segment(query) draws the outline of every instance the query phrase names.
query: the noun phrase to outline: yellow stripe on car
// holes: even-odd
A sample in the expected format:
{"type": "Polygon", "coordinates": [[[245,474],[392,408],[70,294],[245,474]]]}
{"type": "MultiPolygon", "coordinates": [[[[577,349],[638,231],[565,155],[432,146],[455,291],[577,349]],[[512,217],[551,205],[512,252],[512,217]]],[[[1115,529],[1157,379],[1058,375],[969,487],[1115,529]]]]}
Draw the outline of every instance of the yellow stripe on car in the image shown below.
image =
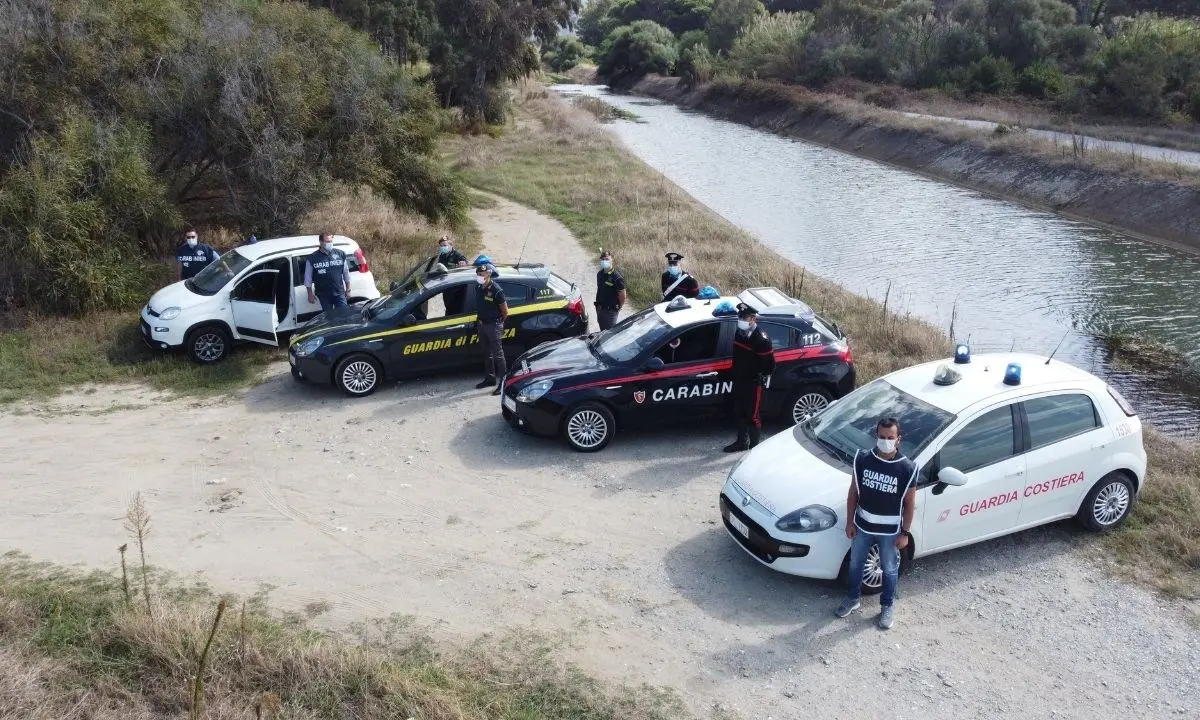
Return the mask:
{"type": "MultiPolygon", "coordinates": [[[[329,347],[350,343],[377,339],[407,333],[425,331],[462,324],[471,323],[477,321],[477,315],[472,314],[423,323],[396,329],[372,333],[342,340],[331,344],[329,347]]],[[[510,316],[527,314],[544,310],[560,309],[568,306],[568,300],[563,299],[549,301],[519,306],[510,310],[510,316]]]]}
{"type": "Polygon", "coordinates": [[[294,335],[290,341],[289,346],[297,343],[319,334],[327,333],[348,328],[357,327],[359,323],[341,325],[325,328],[321,328],[299,335],[294,335]]]}

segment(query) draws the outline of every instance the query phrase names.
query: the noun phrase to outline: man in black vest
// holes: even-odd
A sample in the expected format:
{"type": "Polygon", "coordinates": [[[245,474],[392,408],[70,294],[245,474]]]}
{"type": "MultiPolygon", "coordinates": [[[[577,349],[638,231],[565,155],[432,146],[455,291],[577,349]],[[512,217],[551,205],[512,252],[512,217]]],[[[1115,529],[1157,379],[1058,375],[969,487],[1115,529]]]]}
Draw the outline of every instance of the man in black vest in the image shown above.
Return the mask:
{"type": "Polygon", "coordinates": [[[209,245],[199,242],[198,235],[194,228],[188,227],[185,233],[185,243],[177,249],[176,259],[178,263],[178,280],[186,280],[192,278],[208,265],[218,259],[218,253],[209,245]]]}
{"type": "Polygon", "coordinates": [[[860,607],[861,588],[867,558],[872,545],[878,545],[880,563],[883,573],[883,587],[880,601],[881,611],[877,624],[882,630],[890,629],[894,622],[893,606],[900,565],[900,554],[908,544],[908,535],[915,513],[917,466],[900,451],[900,424],[894,417],[878,422],[876,433],[876,445],[871,451],[859,450],[853,462],[853,480],[848,491],[846,535],[852,542],[848,575],[848,595],[835,612],[838,617],[845,617],[860,607]]]}
{"type": "Polygon", "coordinates": [[[734,335],[731,377],[733,383],[732,392],[733,408],[738,435],[735,442],[723,448],[726,453],[745,451],[759,444],[761,432],[761,403],[763,388],[775,367],[772,341],[757,325],[757,312],[750,306],[743,304],[738,306],[738,329],[734,335]]]}
{"type": "Polygon", "coordinates": [[[322,310],[326,312],[337,307],[345,307],[347,303],[347,294],[350,289],[350,278],[346,263],[345,253],[333,247],[332,234],[323,232],[318,236],[319,248],[306,258],[304,274],[304,283],[307,289],[310,303],[320,303],[322,310]]]}
{"type": "Polygon", "coordinates": [[[699,294],[700,288],[698,281],[683,270],[679,263],[684,257],[676,252],[666,253],[667,267],[661,276],[662,301],[669,301],[678,296],[683,296],[689,298],[695,298],[699,294]]]}
{"type": "Polygon", "coordinates": [[[509,312],[504,291],[492,280],[491,265],[476,265],[476,281],[475,296],[477,312],[477,334],[484,353],[485,377],[475,388],[480,389],[495,386],[492,395],[500,395],[502,388],[498,380],[506,374],[506,360],[503,348],[504,325],[509,312]]]}
{"type": "Polygon", "coordinates": [[[620,273],[613,268],[612,256],[610,252],[602,250],[600,256],[600,268],[597,274],[597,290],[595,303],[599,327],[601,331],[607,330],[615,325],[621,308],[626,301],[626,284],[620,273]]]}

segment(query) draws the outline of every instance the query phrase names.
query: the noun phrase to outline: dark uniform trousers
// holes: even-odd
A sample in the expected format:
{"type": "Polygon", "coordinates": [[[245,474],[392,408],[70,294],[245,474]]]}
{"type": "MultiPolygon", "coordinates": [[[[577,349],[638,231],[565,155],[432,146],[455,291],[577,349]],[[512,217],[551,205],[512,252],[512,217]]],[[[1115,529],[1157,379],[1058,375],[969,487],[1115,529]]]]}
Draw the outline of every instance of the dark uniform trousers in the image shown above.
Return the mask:
{"type": "Polygon", "coordinates": [[[613,308],[602,308],[597,305],[597,317],[599,329],[603,331],[612,328],[617,322],[619,313],[619,309],[613,308]]]}
{"type": "Polygon", "coordinates": [[[503,318],[493,320],[484,320],[477,323],[477,332],[484,354],[485,374],[489,377],[501,378],[506,372],[506,361],[502,344],[504,325],[503,318]]]}
{"type": "Polygon", "coordinates": [[[739,332],[735,335],[732,373],[733,385],[732,390],[733,412],[739,443],[749,442],[751,446],[758,444],[761,438],[761,408],[763,389],[761,378],[773,372],[775,363],[771,341],[759,328],[750,333],[739,332]]]}

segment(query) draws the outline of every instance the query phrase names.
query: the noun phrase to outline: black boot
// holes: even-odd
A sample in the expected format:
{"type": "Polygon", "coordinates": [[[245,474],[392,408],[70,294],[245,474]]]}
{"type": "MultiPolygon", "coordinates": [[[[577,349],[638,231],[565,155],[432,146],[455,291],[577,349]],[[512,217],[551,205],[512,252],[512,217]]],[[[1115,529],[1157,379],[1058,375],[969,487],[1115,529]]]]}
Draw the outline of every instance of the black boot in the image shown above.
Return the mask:
{"type": "Polygon", "coordinates": [[[497,383],[495,388],[490,395],[496,396],[500,396],[502,389],[501,383],[497,383]]]}
{"type": "Polygon", "coordinates": [[[724,447],[723,452],[728,453],[741,452],[749,449],[746,434],[740,431],[737,440],[733,443],[724,447]]]}
{"type": "Polygon", "coordinates": [[[487,375],[481,382],[476,385],[476,389],[482,389],[495,386],[496,384],[496,378],[491,375],[487,375]]]}
{"type": "Polygon", "coordinates": [[[749,429],[749,448],[754,448],[761,442],[761,429],[752,425],[749,429]]]}

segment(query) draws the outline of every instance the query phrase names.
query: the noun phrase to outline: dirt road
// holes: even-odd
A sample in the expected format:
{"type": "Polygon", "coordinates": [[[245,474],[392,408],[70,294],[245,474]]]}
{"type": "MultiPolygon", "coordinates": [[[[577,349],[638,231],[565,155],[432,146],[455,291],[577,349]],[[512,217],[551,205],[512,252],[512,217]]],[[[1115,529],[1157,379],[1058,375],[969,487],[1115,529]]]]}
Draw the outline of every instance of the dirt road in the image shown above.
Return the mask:
{"type": "MultiPolygon", "coordinates": [[[[454,638],[521,626],[566,634],[569,657],[607,678],[673,686],[704,717],[717,705],[748,718],[1096,718],[1118,713],[1127,718],[1196,717],[1200,638],[1175,609],[1136,587],[1116,584],[1075,550],[1091,540],[1066,524],[923,560],[903,581],[896,628],[886,634],[874,628],[875,602],[847,621],[831,617],[839,592],[829,584],[786,577],[762,568],[735,546],[718,523],[715,497],[734,459],[719,452],[729,432],[673,428],[653,437],[620,437],[598,455],[580,455],[555,442],[520,436],[502,424],[496,399],[473,388],[475,374],[391,385],[367,399],[350,400],[331,390],[294,384],[282,362],[264,384],[220,402],[170,401],[138,389],[108,389],[66,396],[49,404],[50,412],[0,415],[0,451],[10,459],[0,479],[0,551],[17,548],[40,559],[113,568],[123,536],[119,518],[131,493],[142,491],[153,514],[150,562],[244,594],[268,586],[275,604],[295,611],[323,601],[333,607],[321,621],[333,624],[401,612],[454,638]]],[[[593,292],[593,260],[560,225],[507,202],[477,214],[492,257],[513,258],[531,227],[527,259],[546,261],[593,292]]]]}

